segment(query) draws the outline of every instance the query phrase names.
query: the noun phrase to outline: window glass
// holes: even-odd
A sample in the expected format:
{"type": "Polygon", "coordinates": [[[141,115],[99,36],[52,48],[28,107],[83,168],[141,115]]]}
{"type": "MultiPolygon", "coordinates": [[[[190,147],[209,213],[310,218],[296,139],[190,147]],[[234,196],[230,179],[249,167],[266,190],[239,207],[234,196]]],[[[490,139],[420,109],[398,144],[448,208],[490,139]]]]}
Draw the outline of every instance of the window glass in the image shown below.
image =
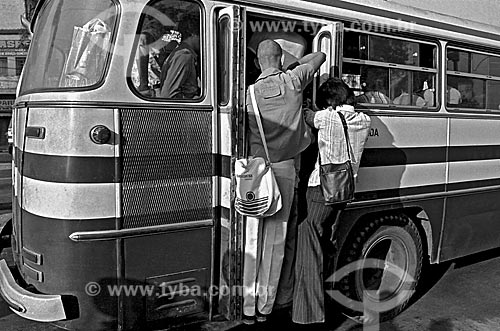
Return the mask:
{"type": "Polygon", "coordinates": [[[493,110],[500,110],[500,81],[488,81],[487,84],[487,90],[486,88],[487,93],[486,97],[487,101],[487,108],[493,110]]]}
{"type": "Polygon", "coordinates": [[[447,69],[451,71],[470,72],[470,55],[468,52],[450,49],[448,49],[447,54],[447,69]]]}
{"type": "Polygon", "coordinates": [[[447,50],[448,70],[461,72],[460,76],[452,72],[447,75],[447,105],[452,108],[488,109],[496,111],[500,110],[500,82],[497,80],[500,75],[500,56],[492,55],[471,51],[448,48],[447,50]]]}
{"type": "Polygon", "coordinates": [[[137,33],[138,39],[131,75],[133,85],[138,92],[146,97],[170,99],[177,99],[192,100],[201,97],[200,39],[201,25],[201,8],[197,3],[188,1],[163,0],[151,2],[145,9],[142,20],[137,33]]]}
{"type": "Polygon", "coordinates": [[[116,8],[112,0],[91,0],[87,1],[75,0],[55,0],[46,3],[39,15],[36,22],[36,26],[25,67],[27,78],[21,82],[20,93],[24,94],[31,90],[52,90],[64,87],[86,87],[98,83],[103,77],[111,43],[111,32],[116,19],[116,8]]]}
{"type": "Polygon", "coordinates": [[[352,31],[347,31],[344,36],[344,50],[343,54],[345,58],[350,58],[396,64],[417,66],[431,68],[436,68],[436,46],[431,44],[427,44],[404,40],[373,35],[363,34],[352,31]]]}
{"type": "Polygon", "coordinates": [[[420,106],[427,107],[431,108],[436,106],[436,75],[433,73],[413,71],[412,74],[413,82],[412,87],[415,95],[423,99],[415,98],[415,105],[420,106]]]}
{"type": "Polygon", "coordinates": [[[369,60],[399,64],[412,65],[419,66],[419,47],[418,43],[403,40],[374,36],[370,36],[369,46],[369,60]]]}
{"type": "Polygon", "coordinates": [[[474,78],[453,76],[449,75],[447,79],[447,103],[450,107],[463,108],[484,109],[485,107],[486,93],[486,81],[482,79],[478,79],[474,78]]]}
{"type": "Polygon", "coordinates": [[[388,68],[350,63],[344,63],[342,79],[355,91],[357,102],[367,104],[390,105],[421,107],[435,107],[435,83],[436,75],[432,73],[409,70],[388,68]]]}
{"type": "Polygon", "coordinates": [[[225,16],[219,21],[218,28],[218,34],[219,38],[218,47],[218,67],[217,71],[218,79],[218,89],[219,105],[227,105],[230,97],[229,95],[230,91],[230,78],[229,71],[232,66],[230,53],[232,51],[230,47],[230,41],[231,33],[230,24],[231,22],[229,16],[225,16]]]}
{"type": "Polygon", "coordinates": [[[479,53],[469,52],[450,48],[447,52],[447,69],[451,71],[456,71],[481,75],[487,75],[500,77],[500,57],[479,53]]]}
{"type": "MultiPolygon", "coordinates": [[[[330,68],[327,60],[320,67],[318,71],[318,87],[320,86],[329,78],[330,74],[330,68]]],[[[324,53],[328,54],[330,49],[331,49],[331,38],[330,34],[323,33],[320,37],[318,42],[319,48],[324,53]]]]}
{"type": "Polygon", "coordinates": [[[471,53],[471,73],[476,74],[495,76],[500,77],[500,57],[490,56],[490,55],[475,53],[471,53]]]}
{"type": "Polygon", "coordinates": [[[0,57],[0,75],[3,76],[8,76],[8,62],[7,57],[0,57]]]}
{"type": "Polygon", "coordinates": [[[25,58],[23,57],[16,57],[16,76],[20,76],[22,70],[25,63],[25,58]]]}
{"type": "Polygon", "coordinates": [[[354,32],[346,31],[344,35],[344,43],[343,56],[349,58],[353,58],[360,59],[361,57],[360,53],[361,51],[360,38],[360,34],[354,32]]]}

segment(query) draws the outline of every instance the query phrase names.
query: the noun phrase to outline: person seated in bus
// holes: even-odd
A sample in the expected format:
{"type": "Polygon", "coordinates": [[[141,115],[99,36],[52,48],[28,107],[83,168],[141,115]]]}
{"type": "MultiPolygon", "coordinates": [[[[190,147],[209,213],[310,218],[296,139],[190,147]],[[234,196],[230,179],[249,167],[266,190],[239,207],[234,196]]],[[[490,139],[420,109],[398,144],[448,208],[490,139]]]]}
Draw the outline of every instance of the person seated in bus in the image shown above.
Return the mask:
{"type": "Polygon", "coordinates": [[[461,79],[458,83],[458,92],[459,90],[461,96],[460,101],[458,105],[459,107],[468,108],[480,108],[483,106],[478,101],[474,94],[473,83],[473,81],[469,79],[461,79]]]}
{"type": "Polygon", "coordinates": [[[179,22],[177,30],[181,33],[181,43],[172,52],[164,62],[161,71],[160,84],[161,88],[160,93],[160,98],[177,99],[194,99],[200,95],[199,78],[199,67],[200,39],[200,24],[199,17],[192,15],[187,15],[179,22]]]}
{"type": "Polygon", "coordinates": [[[342,113],[347,123],[353,170],[356,179],[363,150],[368,137],[371,121],[370,117],[362,112],[355,109],[355,96],[353,90],[339,78],[330,78],[318,88],[316,103],[320,111],[306,111],[306,120],[308,124],[318,129],[318,136],[319,156],[316,161],[315,167],[309,178],[306,197],[307,203],[307,216],[299,225],[297,246],[292,321],[299,324],[325,323],[324,274],[323,276],[324,254],[332,255],[337,248],[335,237],[341,211],[345,208],[345,205],[325,205],[319,177],[319,157],[322,163],[343,163],[349,158],[342,121],[337,113],[342,113]]]}
{"type": "Polygon", "coordinates": [[[401,89],[400,93],[392,102],[393,104],[398,105],[409,106],[411,105],[421,107],[425,107],[426,103],[425,99],[415,93],[411,95],[406,91],[403,89],[401,89]]]}
{"type": "Polygon", "coordinates": [[[146,16],[145,20],[139,35],[139,41],[132,76],[134,84],[139,92],[146,96],[155,97],[154,89],[159,89],[160,83],[161,67],[166,57],[165,55],[166,51],[177,45],[174,40],[173,44],[168,42],[164,38],[169,29],[164,26],[155,17],[146,16]]]}
{"type": "MultiPolygon", "coordinates": [[[[254,84],[256,102],[260,112],[270,159],[282,199],[282,209],[273,216],[259,219],[247,217],[245,227],[245,253],[243,279],[244,290],[243,299],[243,321],[247,324],[264,321],[273,308],[278,290],[285,252],[286,239],[291,235],[287,231],[296,185],[296,159],[307,147],[311,141],[311,134],[304,119],[302,107],[304,90],[312,80],[315,73],[326,59],[326,55],[320,51],[306,55],[298,60],[299,65],[292,70],[282,71],[282,48],[275,40],[267,39],[259,43],[257,50],[257,58],[261,73],[254,84]]],[[[260,135],[249,91],[247,91],[246,104],[248,115],[248,127],[249,155],[266,158],[266,154],[260,135]]]]}
{"type": "Polygon", "coordinates": [[[416,93],[421,96],[422,96],[425,102],[424,106],[427,107],[434,107],[435,103],[435,98],[433,84],[432,85],[433,79],[430,77],[424,81],[422,85],[422,89],[416,93]]]}
{"type": "Polygon", "coordinates": [[[461,98],[461,93],[455,87],[448,85],[447,88],[447,105],[456,107],[460,102],[461,98]]]}
{"type": "Polygon", "coordinates": [[[383,78],[387,76],[387,70],[379,69],[372,69],[367,71],[366,81],[362,85],[364,93],[356,97],[356,102],[359,103],[382,104],[388,104],[392,103],[391,101],[383,91],[387,91],[387,82],[385,78],[383,78]]]}

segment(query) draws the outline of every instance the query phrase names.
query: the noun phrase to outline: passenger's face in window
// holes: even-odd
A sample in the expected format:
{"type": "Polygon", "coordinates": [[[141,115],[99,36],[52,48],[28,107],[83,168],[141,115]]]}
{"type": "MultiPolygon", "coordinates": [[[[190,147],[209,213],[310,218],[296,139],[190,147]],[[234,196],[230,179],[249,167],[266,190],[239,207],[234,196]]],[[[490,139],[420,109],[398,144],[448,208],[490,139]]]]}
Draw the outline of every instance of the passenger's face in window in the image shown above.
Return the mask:
{"type": "Polygon", "coordinates": [[[458,89],[460,93],[462,98],[468,100],[472,98],[473,96],[473,89],[472,85],[467,83],[463,83],[458,85],[458,89]]]}

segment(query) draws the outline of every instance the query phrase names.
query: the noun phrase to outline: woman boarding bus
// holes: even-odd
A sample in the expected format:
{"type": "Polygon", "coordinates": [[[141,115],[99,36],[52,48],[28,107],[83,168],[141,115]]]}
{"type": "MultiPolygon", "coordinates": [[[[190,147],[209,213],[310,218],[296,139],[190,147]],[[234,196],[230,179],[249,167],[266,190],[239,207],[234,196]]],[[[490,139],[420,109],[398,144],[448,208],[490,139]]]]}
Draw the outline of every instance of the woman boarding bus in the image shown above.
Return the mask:
{"type": "Polygon", "coordinates": [[[366,307],[380,313],[382,319],[393,317],[406,307],[418,283],[424,262],[438,263],[498,246],[499,189],[500,71],[500,29],[387,3],[383,11],[359,5],[312,0],[243,1],[236,5],[221,1],[169,0],[41,0],[32,23],[34,33],[14,109],[13,192],[12,246],[15,263],[11,270],[5,260],[0,261],[0,294],[19,316],[76,330],[139,329],[159,322],[163,327],[221,316],[234,320],[241,317],[241,290],[243,219],[234,212],[234,160],[245,155],[245,90],[255,67],[246,46],[252,38],[273,37],[292,53],[301,39],[306,53],[321,50],[328,58],[306,95],[310,96],[326,77],[339,74],[357,93],[373,122],[359,171],[356,198],[343,212],[337,238],[335,287],[327,292],[342,306],[361,313],[366,307]],[[368,85],[388,101],[378,104],[376,98],[362,98],[368,85]],[[166,86],[178,92],[167,95],[166,86]]]}

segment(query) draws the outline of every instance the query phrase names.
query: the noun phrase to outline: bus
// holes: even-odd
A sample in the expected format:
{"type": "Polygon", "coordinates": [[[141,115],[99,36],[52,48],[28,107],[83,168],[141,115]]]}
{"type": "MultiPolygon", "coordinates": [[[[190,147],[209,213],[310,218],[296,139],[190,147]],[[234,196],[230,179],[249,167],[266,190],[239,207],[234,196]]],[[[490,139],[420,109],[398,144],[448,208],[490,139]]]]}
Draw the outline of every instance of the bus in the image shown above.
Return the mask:
{"type": "Polygon", "coordinates": [[[318,86],[326,77],[339,76],[355,90],[359,107],[371,117],[371,129],[358,174],[355,197],[342,214],[336,237],[338,247],[328,293],[349,312],[362,310],[361,305],[380,312],[382,321],[398,314],[410,304],[427,264],[436,264],[497,247],[500,212],[500,28],[389,3],[382,10],[348,2],[320,0],[250,0],[232,1],[190,0],[40,0],[32,21],[33,38],[19,85],[13,116],[12,209],[11,244],[15,266],[0,260],[0,294],[18,316],[73,330],[143,329],[152,325],[167,327],[196,321],[218,319],[239,320],[242,313],[242,263],[244,259],[244,219],[234,211],[234,160],[246,156],[245,90],[258,76],[254,62],[257,41],[273,38],[286,50],[284,60],[320,50],[328,56],[303,96],[314,104],[318,86]],[[191,92],[173,97],[165,93],[165,69],[170,57],[180,46],[188,57],[191,92]]]}

